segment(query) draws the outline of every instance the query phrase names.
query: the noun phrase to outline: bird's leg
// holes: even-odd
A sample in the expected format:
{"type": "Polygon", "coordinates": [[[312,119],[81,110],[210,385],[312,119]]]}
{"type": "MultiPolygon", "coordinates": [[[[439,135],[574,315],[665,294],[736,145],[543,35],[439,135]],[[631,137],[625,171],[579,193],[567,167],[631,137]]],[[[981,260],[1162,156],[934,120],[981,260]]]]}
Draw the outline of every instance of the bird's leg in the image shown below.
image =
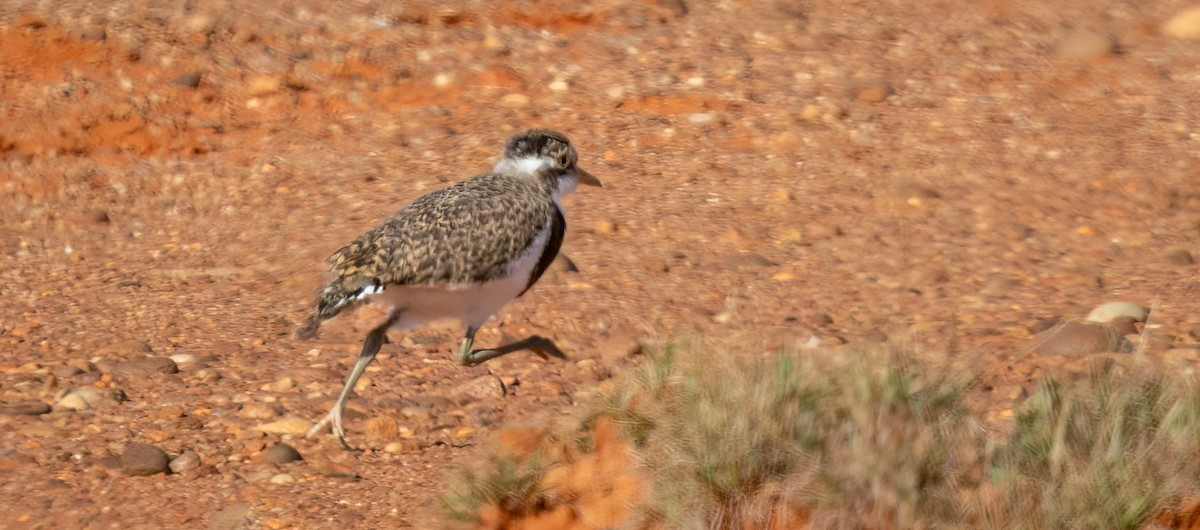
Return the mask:
{"type": "Polygon", "coordinates": [[[495,348],[479,349],[472,349],[474,338],[477,328],[468,327],[467,332],[459,351],[459,363],[465,366],[474,366],[495,358],[520,350],[530,350],[544,359],[552,357],[567,359],[566,355],[549,339],[535,335],[504,345],[495,348]]]}
{"type": "Polygon", "coordinates": [[[386,340],[386,330],[398,319],[398,313],[391,315],[388,320],[370,331],[364,341],[362,350],[340,394],[329,413],[310,428],[306,435],[309,439],[315,436],[327,425],[332,425],[332,430],[343,447],[348,450],[353,450],[344,440],[345,434],[342,417],[347,402],[357,382],[367,367],[375,357],[386,340]]]}

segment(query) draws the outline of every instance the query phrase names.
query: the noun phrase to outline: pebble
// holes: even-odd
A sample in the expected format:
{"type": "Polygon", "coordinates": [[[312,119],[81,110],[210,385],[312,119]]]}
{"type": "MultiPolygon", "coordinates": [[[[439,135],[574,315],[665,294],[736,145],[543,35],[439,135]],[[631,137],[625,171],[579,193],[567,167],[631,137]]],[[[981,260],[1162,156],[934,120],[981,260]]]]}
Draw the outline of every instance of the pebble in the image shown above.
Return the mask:
{"type": "Polygon", "coordinates": [[[551,91],[558,92],[564,92],[568,90],[569,86],[567,82],[561,80],[557,80],[551,83],[547,86],[551,91]]]}
{"type": "Polygon", "coordinates": [[[476,400],[482,400],[492,398],[499,398],[505,396],[505,390],[502,381],[497,377],[493,375],[484,375],[462,384],[453,391],[454,395],[468,398],[476,400]]]}
{"type": "Polygon", "coordinates": [[[281,412],[277,407],[266,403],[258,402],[246,402],[237,413],[238,417],[250,419],[270,419],[280,416],[281,412]]]}
{"type": "Polygon", "coordinates": [[[276,381],[265,386],[264,390],[280,393],[292,390],[295,386],[295,382],[289,377],[284,377],[276,381]]]}
{"type": "Polygon", "coordinates": [[[68,379],[85,372],[76,366],[66,365],[55,367],[51,372],[54,376],[63,379],[68,379]]]}
{"type": "Polygon", "coordinates": [[[247,80],[245,90],[247,95],[253,97],[265,96],[281,90],[284,85],[284,80],[282,76],[269,74],[254,76],[247,80]]]}
{"type": "Polygon", "coordinates": [[[1170,264],[1177,265],[1195,265],[1195,260],[1193,256],[1189,251],[1180,249],[1169,254],[1168,253],[1167,260],[1170,264]]]}
{"type": "Polygon", "coordinates": [[[716,121],[718,117],[716,113],[708,112],[702,113],[693,113],[688,115],[688,122],[694,124],[707,124],[716,121]]]}
{"type": "Polygon", "coordinates": [[[269,448],[263,453],[263,458],[270,462],[278,464],[285,464],[297,461],[302,460],[301,454],[293,447],[287,444],[280,443],[269,448]]]}
{"type": "Polygon", "coordinates": [[[1184,39],[1196,39],[1200,40],[1200,4],[1186,8],[1179,12],[1164,24],[1163,29],[1163,33],[1169,36],[1184,39]]]}
{"type": "Polygon", "coordinates": [[[174,374],[179,372],[177,364],[169,358],[165,357],[149,357],[145,358],[133,360],[119,363],[111,368],[112,375],[125,376],[141,377],[161,374],[174,374]]]}
{"type": "Polygon", "coordinates": [[[272,476],[269,481],[270,483],[278,485],[289,484],[294,483],[295,479],[292,475],[284,473],[280,473],[272,476]]]}
{"type": "Polygon", "coordinates": [[[1071,33],[1058,43],[1057,50],[1059,55],[1072,58],[1099,57],[1113,55],[1119,51],[1119,43],[1114,35],[1094,31],[1086,30],[1071,33]]]}
{"type": "Polygon", "coordinates": [[[512,109],[522,108],[526,106],[530,103],[531,99],[530,97],[524,94],[516,93],[508,94],[502,97],[500,101],[501,106],[512,109]]]}
{"type": "Polygon", "coordinates": [[[202,76],[199,72],[188,72],[173,79],[170,84],[174,86],[189,88],[197,88],[200,84],[202,76]]]}
{"type": "Polygon", "coordinates": [[[232,530],[245,528],[249,526],[251,522],[247,516],[251,506],[247,503],[240,503],[225,507],[212,515],[207,526],[208,530],[232,530]]]}
{"type": "Polygon", "coordinates": [[[170,460],[165,452],[159,448],[148,444],[134,442],[126,445],[119,458],[121,469],[125,474],[135,476],[145,476],[168,472],[170,460]]]}
{"type": "Polygon", "coordinates": [[[616,233],[618,229],[617,224],[612,220],[600,218],[594,222],[593,229],[596,234],[607,235],[616,233]]]}
{"type": "Polygon", "coordinates": [[[153,353],[153,350],[147,342],[139,339],[132,339],[115,342],[99,349],[95,352],[97,356],[102,357],[129,358],[153,353]]]}
{"type": "Polygon", "coordinates": [[[819,120],[824,113],[823,109],[819,106],[815,104],[806,104],[801,111],[801,118],[805,121],[814,122],[819,120]]]}
{"type": "Polygon", "coordinates": [[[200,456],[192,450],[184,450],[181,454],[170,461],[169,466],[172,473],[179,474],[186,472],[199,467],[202,463],[200,456]]]}
{"type": "Polygon", "coordinates": [[[885,101],[887,98],[895,93],[894,88],[888,83],[881,81],[864,82],[856,86],[854,90],[854,98],[860,102],[875,103],[885,101]]]}
{"type": "Polygon", "coordinates": [[[399,439],[399,424],[395,419],[389,416],[377,416],[367,421],[365,425],[365,435],[368,440],[375,443],[390,442],[399,439]]]}
{"type": "Polygon", "coordinates": [[[182,364],[196,363],[198,359],[195,355],[187,353],[182,353],[178,354],[170,355],[169,359],[176,363],[177,365],[182,364]]]}
{"type": "Polygon", "coordinates": [[[1137,322],[1145,322],[1148,317],[1149,311],[1147,308],[1130,302],[1117,301],[1101,304],[1092,310],[1085,319],[1090,322],[1109,322],[1119,317],[1131,317],[1137,322]]]}
{"type": "Polygon", "coordinates": [[[287,434],[297,436],[304,435],[311,426],[311,422],[300,418],[290,417],[273,422],[261,425],[255,428],[261,431],[271,434],[287,434]]]}
{"type": "Polygon", "coordinates": [[[69,392],[55,403],[55,408],[67,410],[87,410],[95,407],[105,402],[107,398],[100,392],[93,389],[78,389],[69,392]]]}
{"type": "Polygon", "coordinates": [[[40,401],[29,401],[27,402],[21,402],[0,406],[0,414],[17,416],[22,415],[29,415],[33,416],[45,414],[51,411],[51,407],[47,404],[40,401]]]}
{"type": "Polygon", "coordinates": [[[1042,355],[1081,356],[1112,352],[1127,353],[1132,351],[1132,345],[1119,330],[1109,325],[1094,322],[1078,321],[1068,321],[1036,335],[1027,348],[1042,355]]]}

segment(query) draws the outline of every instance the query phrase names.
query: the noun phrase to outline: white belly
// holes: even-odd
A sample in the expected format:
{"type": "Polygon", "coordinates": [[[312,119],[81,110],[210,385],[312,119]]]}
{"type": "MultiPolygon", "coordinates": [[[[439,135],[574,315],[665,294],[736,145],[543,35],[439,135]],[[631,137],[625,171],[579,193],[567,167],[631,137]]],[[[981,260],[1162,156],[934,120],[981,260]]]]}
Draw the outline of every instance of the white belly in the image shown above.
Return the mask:
{"type": "Polygon", "coordinates": [[[382,292],[368,297],[372,302],[380,305],[387,311],[398,311],[400,316],[391,328],[401,330],[407,330],[428,322],[447,319],[457,319],[467,326],[477,329],[506,304],[517,297],[525,288],[549,238],[550,230],[548,226],[524,254],[510,265],[505,276],[485,283],[436,286],[404,286],[388,285],[382,292]]]}

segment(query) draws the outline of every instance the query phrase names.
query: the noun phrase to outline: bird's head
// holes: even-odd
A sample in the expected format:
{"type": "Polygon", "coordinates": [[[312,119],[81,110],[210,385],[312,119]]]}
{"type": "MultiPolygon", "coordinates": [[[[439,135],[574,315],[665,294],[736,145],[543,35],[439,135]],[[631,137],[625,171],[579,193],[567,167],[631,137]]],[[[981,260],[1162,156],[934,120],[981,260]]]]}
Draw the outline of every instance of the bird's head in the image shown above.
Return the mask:
{"type": "Polygon", "coordinates": [[[528,174],[542,180],[557,198],[574,190],[578,184],[601,186],[600,180],[578,166],[578,153],[565,135],[548,129],[532,129],[514,136],[506,144],[503,158],[496,164],[495,172],[518,172],[528,174]]]}

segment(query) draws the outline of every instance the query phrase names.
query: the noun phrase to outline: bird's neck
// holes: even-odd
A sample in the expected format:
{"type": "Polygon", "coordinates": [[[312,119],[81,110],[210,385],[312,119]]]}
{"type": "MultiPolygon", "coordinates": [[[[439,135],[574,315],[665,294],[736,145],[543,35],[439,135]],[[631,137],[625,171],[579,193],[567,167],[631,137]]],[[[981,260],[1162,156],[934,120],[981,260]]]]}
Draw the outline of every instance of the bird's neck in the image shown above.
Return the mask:
{"type": "Polygon", "coordinates": [[[537,176],[543,169],[551,167],[552,163],[550,159],[544,157],[528,156],[529,157],[511,158],[504,158],[498,161],[493,172],[502,173],[519,173],[533,176],[537,176]]]}
{"type": "Polygon", "coordinates": [[[505,158],[498,161],[493,171],[497,173],[508,173],[521,175],[538,180],[557,203],[561,198],[575,190],[579,182],[578,176],[572,173],[564,173],[552,171],[553,163],[549,158],[530,156],[517,158],[505,158]]]}

